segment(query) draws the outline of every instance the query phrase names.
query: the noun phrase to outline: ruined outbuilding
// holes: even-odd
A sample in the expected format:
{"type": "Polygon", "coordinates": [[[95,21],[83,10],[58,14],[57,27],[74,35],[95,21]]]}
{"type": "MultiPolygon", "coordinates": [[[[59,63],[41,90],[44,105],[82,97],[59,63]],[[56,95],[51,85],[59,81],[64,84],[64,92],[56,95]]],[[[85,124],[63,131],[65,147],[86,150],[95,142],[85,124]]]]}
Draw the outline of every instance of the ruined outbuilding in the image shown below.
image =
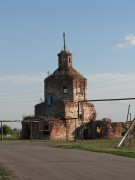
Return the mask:
{"type": "MultiPolygon", "coordinates": [[[[62,51],[58,55],[58,68],[50,75],[44,80],[44,102],[39,104],[35,105],[35,113],[33,117],[25,117],[22,122],[22,138],[25,139],[33,138],[36,139],[44,139],[48,138],[52,140],[70,140],[83,137],[82,127],[91,122],[96,121],[96,111],[94,105],[91,103],[85,102],[87,99],[87,79],[79,73],[73,68],[73,64],[72,53],[67,50],[65,44],[65,36],[64,38],[64,47],[62,51]],[[80,103],[78,107],[78,103],[79,101],[85,101],[80,103]],[[78,110],[79,107],[79,112],[78,110]]],[[[84,130],[85,136],[88,136],[88,131],[84,130]]]]}

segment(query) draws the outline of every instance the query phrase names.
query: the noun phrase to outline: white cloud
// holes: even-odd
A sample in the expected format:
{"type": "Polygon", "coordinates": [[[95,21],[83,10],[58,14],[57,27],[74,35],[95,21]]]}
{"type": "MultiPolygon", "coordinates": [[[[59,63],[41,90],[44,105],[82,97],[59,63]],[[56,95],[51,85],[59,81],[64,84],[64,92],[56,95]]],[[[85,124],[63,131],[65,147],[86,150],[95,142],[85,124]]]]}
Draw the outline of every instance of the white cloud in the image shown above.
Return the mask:
{"type": "Polygon", "coordinates": [[[45,75],[43,74],[38,74],[36,75],[6,75],[0,76],[0,83],[7,83],[11,82],[9,83],[23,84],[27,84],[38,83],[42,83],[42,82],[45,77],[45,75]]]}
{"type": "Polygon", "coordinates": [[[115,49],[119,49],[124,48],[131,46],[135,46],[135,35],[131,34],[127,34],[129,35],[126,35],[124,39],[119,43],[115,46],[115,49]]]}

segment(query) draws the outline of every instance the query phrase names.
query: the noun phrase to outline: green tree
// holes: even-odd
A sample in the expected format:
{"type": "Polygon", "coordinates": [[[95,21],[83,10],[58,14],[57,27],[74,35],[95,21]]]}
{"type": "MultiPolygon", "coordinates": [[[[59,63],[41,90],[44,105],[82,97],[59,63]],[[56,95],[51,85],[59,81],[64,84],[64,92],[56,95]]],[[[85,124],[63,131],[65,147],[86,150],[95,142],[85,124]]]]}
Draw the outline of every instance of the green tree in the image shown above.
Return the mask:
{"type": "MultiPolygon", "coordinates": [[[[3,134],[5,135],[10,134],[10,136],[13,132],[13,131],[10,126],[9,126],[6,124],[4,124],[3,127],[3,134]]],[[[1,128],[0,131],[1,133],[1,128]]]]}

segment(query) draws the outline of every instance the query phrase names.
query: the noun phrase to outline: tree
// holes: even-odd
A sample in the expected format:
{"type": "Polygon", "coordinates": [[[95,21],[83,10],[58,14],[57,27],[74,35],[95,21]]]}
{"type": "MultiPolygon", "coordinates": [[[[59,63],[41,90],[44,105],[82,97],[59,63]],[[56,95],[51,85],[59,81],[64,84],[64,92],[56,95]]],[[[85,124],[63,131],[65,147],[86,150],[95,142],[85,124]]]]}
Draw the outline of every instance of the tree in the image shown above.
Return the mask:
{"type": "MultiPolygon", "coordinates": [[[[10,126],[9,126],[6,124],[4,124],[3,127],[3,135],[11,134],[10,135],[14,132],[13,131],[10,126]]],[[[0,134],[1,132],[1,127],[0,129],[0,134]]]]}

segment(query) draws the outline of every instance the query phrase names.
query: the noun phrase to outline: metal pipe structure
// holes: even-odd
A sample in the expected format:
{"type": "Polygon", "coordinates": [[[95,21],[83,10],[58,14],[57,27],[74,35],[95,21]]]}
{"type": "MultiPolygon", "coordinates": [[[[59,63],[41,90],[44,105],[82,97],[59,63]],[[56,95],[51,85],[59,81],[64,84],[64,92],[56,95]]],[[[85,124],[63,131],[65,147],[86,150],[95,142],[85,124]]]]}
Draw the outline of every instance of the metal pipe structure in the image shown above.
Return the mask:
{"type": "Polygon", "coordinates": [[[82,102],[100,102],[111,101],[115,101],[128,100],[135,100],[135,98],[118,98],[114,99],[94,99],[82,101],[78,101],[78,119],[79,117],[79,104],[82,102]]]}

